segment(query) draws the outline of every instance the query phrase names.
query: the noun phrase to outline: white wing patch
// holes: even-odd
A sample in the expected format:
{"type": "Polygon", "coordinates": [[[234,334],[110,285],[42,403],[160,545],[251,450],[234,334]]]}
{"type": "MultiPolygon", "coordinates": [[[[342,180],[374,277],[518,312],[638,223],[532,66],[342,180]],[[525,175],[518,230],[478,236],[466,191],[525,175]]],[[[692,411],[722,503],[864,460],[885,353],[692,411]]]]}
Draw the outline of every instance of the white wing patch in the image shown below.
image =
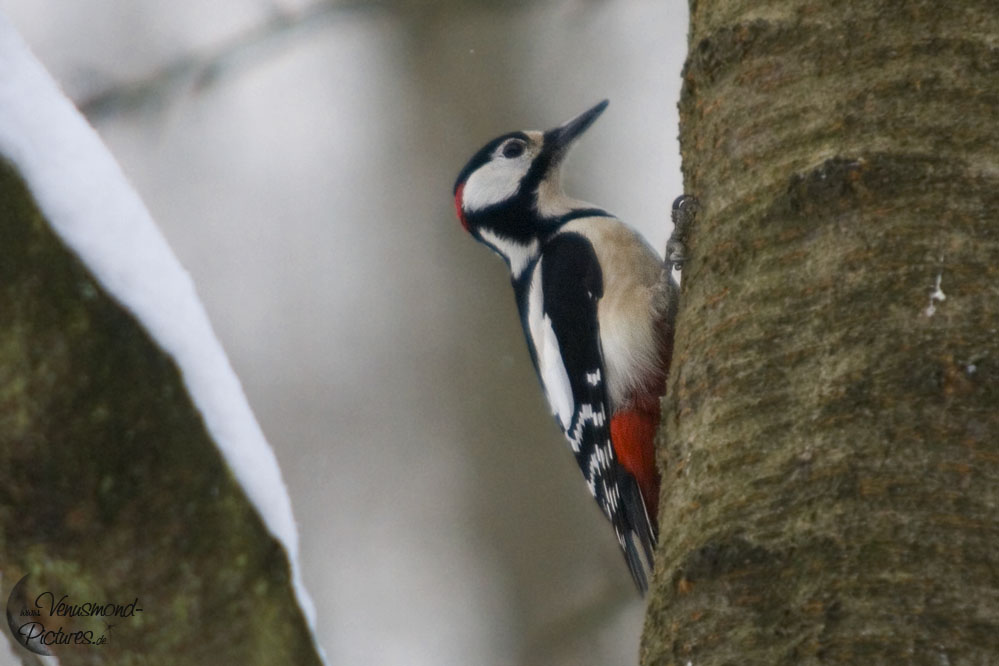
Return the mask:
{"type": "Polygon", "coordinates": [[[538,368],[548,401],[563,430],[567,432],[571,426],[574,410],[574,401],[568,374],[563,362],[560,348],[549,317],[544,313],[542,298],[541,269],[543,258],[535,264],[528,297],[528,322],[531,336],[537,358],[538,368]]]}

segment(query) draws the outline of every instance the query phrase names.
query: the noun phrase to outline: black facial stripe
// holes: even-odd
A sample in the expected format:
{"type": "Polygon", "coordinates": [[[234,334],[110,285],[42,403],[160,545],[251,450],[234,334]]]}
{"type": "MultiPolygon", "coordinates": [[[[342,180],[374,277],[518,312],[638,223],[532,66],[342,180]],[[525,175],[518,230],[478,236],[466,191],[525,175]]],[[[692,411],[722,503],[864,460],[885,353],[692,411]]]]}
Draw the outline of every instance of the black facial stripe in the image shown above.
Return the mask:
{"type": "Polygon", "coordinates": [[[556,159],[558,155],[551,148],[548,142],[547,131],[544,136],[540,152],[534,160],[530,169],[523,180],[523,184],[531,191],[535,190],[548,173],[556,159]]]}
{"type": "Polygon", "coordinates": [[[583,209],[577,209],[563,215],[558,218],[557,225],[560,226],[572,220],[588,217],[614,217],[602,209],[596,208],[585,208],[583,209]]]}
{"type": "Polygon", "coordinates": [[[467,218],[471,229],[488,228],[506,237],[519,242],[524,242],[536,235],[543,222],[529,207],[528,193],[519,192],[514,198],[468,214],[467,218]],[[517,215],[515,211],[524,211],[517,215]]]}

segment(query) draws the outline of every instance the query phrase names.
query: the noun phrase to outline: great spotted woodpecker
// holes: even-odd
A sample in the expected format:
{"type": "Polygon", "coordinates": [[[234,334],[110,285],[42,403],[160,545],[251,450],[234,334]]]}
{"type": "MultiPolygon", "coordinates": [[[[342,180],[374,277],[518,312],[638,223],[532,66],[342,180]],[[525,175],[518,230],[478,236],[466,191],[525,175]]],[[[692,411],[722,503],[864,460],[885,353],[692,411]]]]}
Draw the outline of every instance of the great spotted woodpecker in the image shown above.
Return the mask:
{"type": "Polygon", "coordinates": [[[606,100],[552,130],[512,132],[492,140],[476,153],[459,174],[454,189],[457,216],[466,231],[500,255],[508,263],[521,321],[532,359],[557,422],[568,441],[590,491],[613,526],[636,586],[642,594],[647,589],[657,531],[657,514],[660,477],[655,465],[654,438],[659,420],[659,401],[670,365],[678,288],[671,276],[671,265],[682,261],[682,245],[672,239],[666,264],[634,230],[603,210],[564,195],[559,170],[570,147],[607,107],[606,100]]]}

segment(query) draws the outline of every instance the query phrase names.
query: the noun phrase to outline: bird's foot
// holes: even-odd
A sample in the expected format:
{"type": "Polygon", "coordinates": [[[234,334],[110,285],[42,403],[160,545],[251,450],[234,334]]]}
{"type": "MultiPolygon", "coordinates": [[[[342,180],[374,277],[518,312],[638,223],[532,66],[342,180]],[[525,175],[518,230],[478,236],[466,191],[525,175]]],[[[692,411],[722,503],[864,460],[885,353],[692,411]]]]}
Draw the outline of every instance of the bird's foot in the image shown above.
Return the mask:
{"type": "Polygon", "coordinates": [[[676,198],[672,206],[673,231],[667,243],[666,250],[666,260],[670,267],[682,270],[686,257],[686,236],[699,208],[698,200],[691,195],[684,194],[676,198]]]}

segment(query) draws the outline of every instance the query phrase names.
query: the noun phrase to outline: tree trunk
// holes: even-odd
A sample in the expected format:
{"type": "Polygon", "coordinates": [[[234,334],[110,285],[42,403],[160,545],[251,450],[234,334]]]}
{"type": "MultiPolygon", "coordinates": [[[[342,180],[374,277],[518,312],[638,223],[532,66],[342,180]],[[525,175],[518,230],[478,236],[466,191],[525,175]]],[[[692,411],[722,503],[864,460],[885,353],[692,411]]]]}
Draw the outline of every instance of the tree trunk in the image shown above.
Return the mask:
{"type": "MultiPolygon", "coordinates": [[[[16,168],[0,156],[0,571],[7,626],[0,628],[7,640],[40,637],[62,664],[165,664],[316,665],[322,663],[292,588],[290,565],[284,548],[268,531],[214,444],[173,360],[155,344],[141,324],[103,289],[86,266],[57,239],[16,168]],[[84,605],[83,611],[60,612],[59,600],[67,607],[84,605]]],[[[24,664],[38,662],[24,647],[11,645],[24,664]]]]}
{"type": "Polygon", "coordinates": [[[673,368],[664,405],[662,535],[642,650],[643,664],[992,663],[999,658],[999,249],[999,123],[999,12],[993,2],[857,2],[692,0],[690,45],[680,109],[686,191],[699,197],[702,207],[689,241],[673,368]]]}

